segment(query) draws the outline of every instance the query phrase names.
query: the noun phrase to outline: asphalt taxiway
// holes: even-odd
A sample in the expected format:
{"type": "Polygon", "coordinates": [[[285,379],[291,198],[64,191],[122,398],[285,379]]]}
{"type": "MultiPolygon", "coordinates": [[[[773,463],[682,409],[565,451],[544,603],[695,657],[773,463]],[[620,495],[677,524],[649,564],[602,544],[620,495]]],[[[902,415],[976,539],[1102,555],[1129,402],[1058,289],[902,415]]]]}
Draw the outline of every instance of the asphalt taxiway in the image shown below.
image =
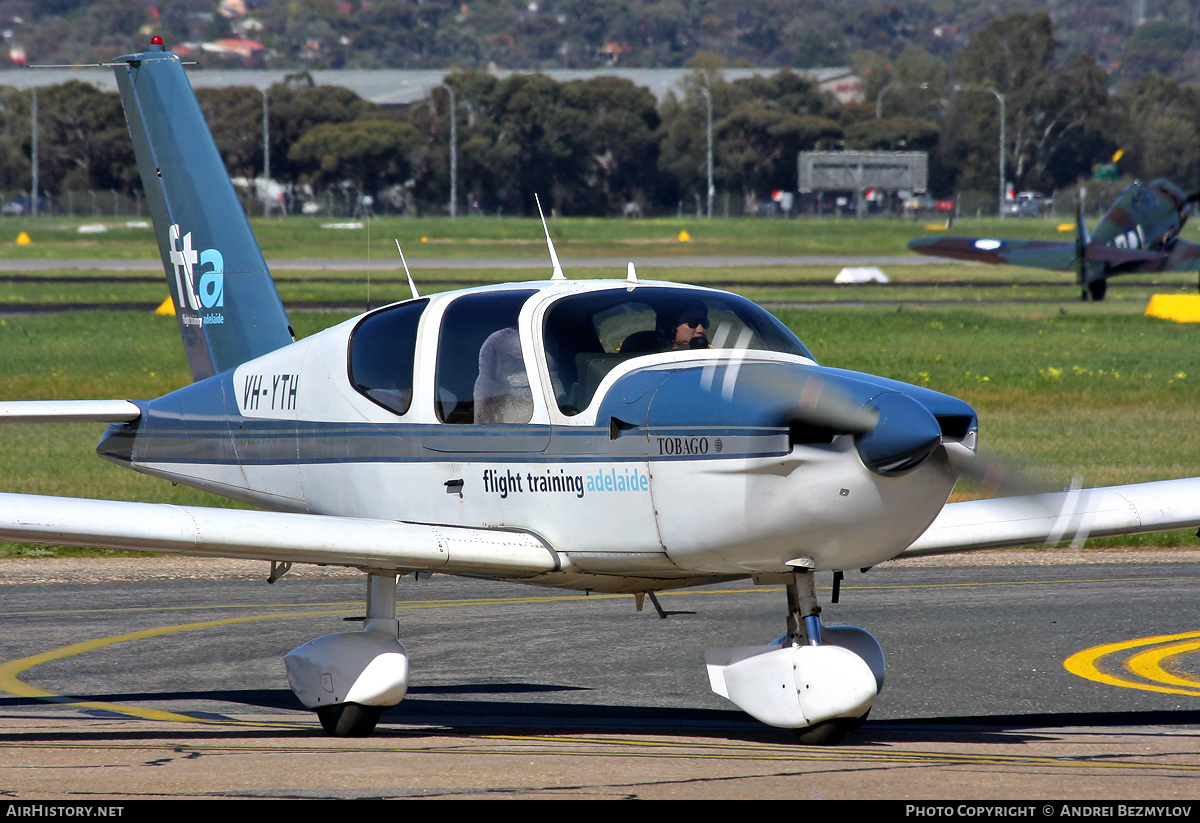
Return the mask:
{"type": "Polygon", "coordinates": [[[634,609],[633,597],[594,596],[446,577],[401,581],[399,619],[413,669],[409,697],[385,715],[375,736],[359,740],[328,739],[287,689],[281,658],[286,651],[318,635],[351,627],[363,611],[360,579],[285,579],[278,583],[197,579],[1,585],[0,785],[9,799],[186,797],[981,798],[1194,799],[1200,788],[1200,562],[1134,562],[1072,565],[888,566],[846,576],[838,605],[826,605],[825,622],[861,625],[876,634],[888,658],[887,683],[866,724],[837,748],[797,747],[788,732],[761,726],[709,691],[702,660],[705,647],[762,642],[781,633],[784,604],[781,590],[734,584],[659,595],[669,618],[634,609]]]}

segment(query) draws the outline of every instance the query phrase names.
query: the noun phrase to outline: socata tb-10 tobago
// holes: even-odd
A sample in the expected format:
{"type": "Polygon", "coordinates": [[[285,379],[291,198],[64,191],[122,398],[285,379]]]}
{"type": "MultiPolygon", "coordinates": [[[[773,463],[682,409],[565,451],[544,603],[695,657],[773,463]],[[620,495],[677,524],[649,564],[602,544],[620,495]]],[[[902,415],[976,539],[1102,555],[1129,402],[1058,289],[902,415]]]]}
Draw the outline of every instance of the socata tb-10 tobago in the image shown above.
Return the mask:
{"type": "Polygon", "coordinates": [[[813,572],[869,567],[896,557],[1056,541],[1068,533],[1119,534],[1200,525],[1200,479],[946,504],[958,475],[975,464],[976,414],[968,404],[944,394],[880,377],[821,367],[791,331],[754,303],[722,291],[636,280],[567,280],[550,248],[555,275],[548,281],[469,289],[386,305],[298,342],[177,56],[155,39],[149,50],[113,62],[194,383],[155,400],[0,403],[0,418],[15,421],[90,420],[110,423],[97,448],[102,457],[129,468],[271,509],[252,511],[0,494],[0,539],[261,559],[277,564],[318,563],[359,567],[367,577],[365,630],[321,636],[286,657],[290,686],[332,735],[365,735],[407,693],[408,661],[395,616],[397,574],[431,571],[601,592],[644,593],[740,578],[787,587],[786,633],[774,643],[706,651],[711,687],[763,722],[799,730],[802,741],[833,742],[866,716],[883,682],[883,653],[871,634],[854,627],[821,625],[813,572]]]}

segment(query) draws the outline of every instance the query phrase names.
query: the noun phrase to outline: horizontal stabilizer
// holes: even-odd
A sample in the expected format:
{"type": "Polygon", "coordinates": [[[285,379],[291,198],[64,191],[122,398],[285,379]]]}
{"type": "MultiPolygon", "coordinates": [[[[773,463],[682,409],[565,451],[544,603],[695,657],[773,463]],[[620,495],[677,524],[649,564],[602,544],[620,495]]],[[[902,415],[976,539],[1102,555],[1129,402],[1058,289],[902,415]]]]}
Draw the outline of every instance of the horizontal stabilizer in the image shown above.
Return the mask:
{"type": "Polygon", "coordinates": [[[1139,484],[953,503],[946,505],[929,529],[899,556],[906,557],[943,554],[974,550],[1053,544],[1085,538],[1135,534],[1200,526],[1200,477],[1139,484]]]}
{"type": "Polygon", "coordinates": [[[14,494],[0,494],[0,540],[192,555],[285,561],[394,570],[425,570],[494,576],[526,577],[560,569],[559,555],[530,534],[500,530],[439,526],[370,519],[14,494]]]}
{"type": "Polygon", "coordinates": [[[16,401],[0,402],[0,423],[96,422],[113,423],[129,423],[138,419],[142,412],[134,403],[125,400],[68,400],[64,401],[16,401]]]}
{"type": "Polygon", "coordinates": [[[1076,244],[1072,242],[1037,240],[1019,240],[988,238],[932,236],[913,240],[908,243],[908,248],[916,253],[993,264],[1004,264],[1058,271],[1074,271],[1076,264],[1076,244]]]}

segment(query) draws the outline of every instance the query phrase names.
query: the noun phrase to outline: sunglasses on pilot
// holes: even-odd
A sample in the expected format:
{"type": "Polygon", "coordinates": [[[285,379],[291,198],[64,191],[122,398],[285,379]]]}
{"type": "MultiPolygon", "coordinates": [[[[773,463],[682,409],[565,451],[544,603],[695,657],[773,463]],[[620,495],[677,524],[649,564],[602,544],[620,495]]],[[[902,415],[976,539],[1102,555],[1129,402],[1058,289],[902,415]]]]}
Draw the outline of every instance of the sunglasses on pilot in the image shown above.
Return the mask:
{"type": "Polygon", "coordinates": [[[681,318],[678,325],[686,325],[692,329],[696,329],[698,326],[709,327],[709,319],[706,317],[690,317],[686,318],[681,318]]]}

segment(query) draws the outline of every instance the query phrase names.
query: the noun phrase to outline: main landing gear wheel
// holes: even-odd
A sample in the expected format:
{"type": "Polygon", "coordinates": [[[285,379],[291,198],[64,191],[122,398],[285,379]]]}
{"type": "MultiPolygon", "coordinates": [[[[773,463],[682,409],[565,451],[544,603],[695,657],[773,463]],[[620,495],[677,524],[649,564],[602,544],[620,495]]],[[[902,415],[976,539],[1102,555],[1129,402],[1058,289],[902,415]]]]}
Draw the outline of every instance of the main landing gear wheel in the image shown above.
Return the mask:
{"type": "Polygon", "coordinates": [[[1104,300],[1107,288],[1107,281],[1103,278],[1091,281],[1087,284],[1084,296],[1085,300],[1089,298],[1094,302],[1099,302],[1104,300]]]}
{"type": "Polygon", "coordinates": [[[371,734],[379,721],[383,707],[367,706],[355,703],[344,703],[319,707],[316,712],[324,730],[328,735],[335,737],[365,737],[371,734]]]}
{"type": "Polygon", "coordinates": [[[306,707],[315,711],[325,733],[335,737],[362,737],[372,734],[384,710],[399,703],[407,693],[409,664],[407,652],[397,638],[398,624],[395,615],[396,574],[370,572],[368,576],[366,620],[362,631],[340,632],[319,637],[295,649],[285,657],[285,667],[291,689],[306,707]]]}
{"type": "Polygon", "coordinates": [[[802,745],[821,746],[831,746],[840,744],[848,733],[858,728],[862,721],[856,718],[839,718],[819,723],[808,727],[792,730],[796,738],[802,745]]]}

